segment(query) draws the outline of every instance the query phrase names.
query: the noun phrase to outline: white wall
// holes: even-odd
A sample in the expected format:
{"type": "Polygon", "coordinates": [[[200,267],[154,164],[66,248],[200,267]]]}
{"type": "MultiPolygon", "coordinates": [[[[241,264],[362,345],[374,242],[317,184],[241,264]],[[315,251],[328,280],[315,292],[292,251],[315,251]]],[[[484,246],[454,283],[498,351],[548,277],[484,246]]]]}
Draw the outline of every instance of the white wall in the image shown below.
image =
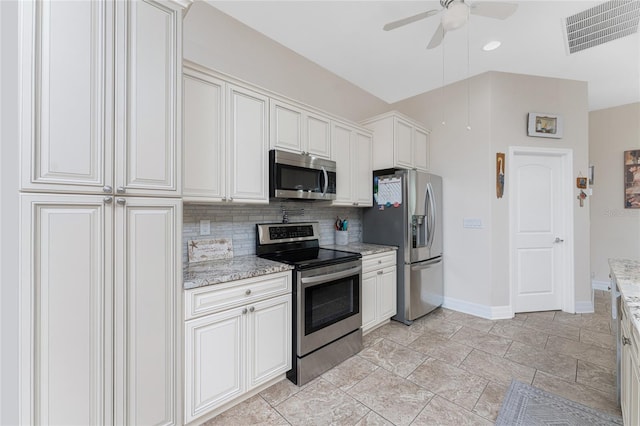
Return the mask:
{"type": "Polygon", "coordinates": [[[0,204],[0,370],[0,425],[18,425],[18,292],[19,288],[18,253],[19,244],[18,231],[19,227],[18,192],[18,146],[19,142],[18,123],[18,2],[0,1],[0,46],[2,70],[0,77],[0,204]]]}
{"type": "MultiPolygon", "coordinates": [[[[472,313],[488,316],[504,311],[509,302],[508,250],[509,222],[507,190],[503,199],[497,199],[495,191],[495,156],[497,152],[507,152],[509,146],[525,146],[571,148],[574,153],[574,176],[587,173],[588,138],[587,88],[584,82],[494,72],[490,72],[400,102],[391,106],[431,127],[431,170],[444,177],[445,241],[445,296],[467,306],[472,313]],[[565,121],[565,130],[563,139],[533,138],[526,136],[527,115],[529,111],[563,114],[565,121]],[[466,229],[462,227],[464,217],[482,219],[483,229],[466,229]],[[468,114],[471,130],[466,129],[468,114]]],[[[575,294],[577,306],[587,306],[591,301],[589,270],[589,212],[587,201],[584,208],[574,210],[575,294]]]]}
{"type": "Polygon", "coordinates": [[[246,81],[339,116],[355,121],[359,121],[388,110],[387,103],[272,40],[202,1],[195,1],[184,20],[184,58],[218,71],[246,81]]]}
{"type": "Polygon", "coordinates": [[[595,169],[593,191],[591,202],[591,262],[594,282],[605,286],[609,281],[608,277],[609,269],[607,259],[615,257],[640,259],[640,209],[625,209],[624,204],[623,152],[627,150],[640,149],[640,102],[627,105],[589,112],[589,158],[595,169]]]}

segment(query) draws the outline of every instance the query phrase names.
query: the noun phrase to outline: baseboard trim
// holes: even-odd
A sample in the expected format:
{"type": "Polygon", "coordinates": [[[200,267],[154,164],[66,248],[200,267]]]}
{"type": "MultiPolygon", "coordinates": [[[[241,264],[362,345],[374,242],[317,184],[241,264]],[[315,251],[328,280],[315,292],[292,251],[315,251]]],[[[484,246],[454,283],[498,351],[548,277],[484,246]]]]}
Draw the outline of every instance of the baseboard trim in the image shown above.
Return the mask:
{"type": "Polygon", "coordinates": [[[449,297],[445,297],[443,303],[443,307],[448,309],[492,320],[513,318],[513,313],[510,305],[502,306],[490,306],[478,304],[462,300],[449,297]]]}
{"type": "Polygon", "coordinates": [[[595,312],[593,302],[589,301],[577,301],[575,304],[575,312],[576,314],[583,313],[593,313],[595,312]]]}
{"type": "Polygon", "coordinates": [[[592,287],[595,291],[596,290],[610,291],[610,282],[608,281],[604,281],[592,280],[592,287]]]}

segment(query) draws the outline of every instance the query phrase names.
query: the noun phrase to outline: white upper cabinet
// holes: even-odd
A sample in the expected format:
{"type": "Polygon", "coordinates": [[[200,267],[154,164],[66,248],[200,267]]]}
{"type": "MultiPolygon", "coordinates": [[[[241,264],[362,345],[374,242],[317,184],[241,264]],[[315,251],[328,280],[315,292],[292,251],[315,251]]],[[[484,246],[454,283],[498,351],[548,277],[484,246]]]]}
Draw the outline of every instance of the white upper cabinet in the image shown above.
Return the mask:
{"type": "Polygon", "coordinates": [[[229,179],[228,200],[240,202],[268,202],[268,114],[268,98],[260,93],[235,85],[228,85],[228,93],[227,138],[228,142],[227,167],[229,179]]]}
{"type": "Polygon", "coordinates": [[[183,82],[184,97],[183,162],[182,194],[185,201],[213,202],[268,203],[268,163],[269,101],[265,94],[221,79],[213,71],[190,62],[185,62],[183,82]]]}
{"type": "Polygon", "coordinates": [[[313,112],[307,109],[276,99],[270,99],[270,148],[283,150],[311,155],[327,159],[331,159],[331,119],[318,112],[313,112]]]}
{"type": "Polygon", "coordinates": [[[184,107],[183,122],[183,162],[182,194],[185,199],[193,197],[220,201],[226,196],[225,125],[225,82],[207,74],[185,66],[183,80],[184,107]]]}
{"type": "Polygon", "coordinates": [[[371,135],[365,130],[340,122],[332,122],[332,148],[337,170],[336,182],[337,192],[333,205],[366,207],[372,205],[371,135]]]}
{"type": "Polygon", "coordinates": [[[429,167],[429,131],[416,121],[397,112],[393,111],[362,121],[362,125],[373,131],[373,169],[400,168],[428,171],[429,167]]]}
{"type": "Polygon", "coordinates": [[[22,107],[22,189],[41,192],[128,193],[146,195],[178,195],[179,191],[181,45],[182,9],[173,3],[154,1],[127,1],[117,2],[96,0],[89,2],[22,2],[22,38],[21,61],[24,72],[21,89],[22,107]]]}

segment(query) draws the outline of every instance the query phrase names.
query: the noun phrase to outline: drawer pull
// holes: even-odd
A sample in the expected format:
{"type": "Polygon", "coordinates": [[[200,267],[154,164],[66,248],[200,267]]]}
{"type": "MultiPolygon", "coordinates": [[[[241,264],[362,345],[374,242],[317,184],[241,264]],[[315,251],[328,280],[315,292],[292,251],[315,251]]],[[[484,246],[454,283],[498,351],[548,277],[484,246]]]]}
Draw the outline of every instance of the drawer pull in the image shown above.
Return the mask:
{"type": "Polygon", "coordinates": [[[247,314],[248,311],[247,308],[245,308],[242,310],[242,314],[247,314]]]}
{"type": "Polygon", "coordinates": [[[631,343],[631,340],[628,338],[624,336],[622,336],[622,343],[623,345],[627,345],[631,343]]]}
{"type": "Polygon", "coordinates": [[[249,308],[249,312],[254,312],[255,310],[255,306],[254,308],[253,306],[249,308]]]}
{"type": "Polygon", "coordinates": [[[247,296],[251,294],[251,290],[249,289],[248,288],[245,292],[245,296],[246,294],[247,296]]]}
{"type": "Polygon", "coordinates": [[[382,262],[382,261],[380,258],[378,261],[378,264],[381,264],[382,262]]]}
{"type": "Polygon", "coordinates": [[[379,270],[377,273],[379,275],[381,275],[385,272],[383,270],[379,270]]]}

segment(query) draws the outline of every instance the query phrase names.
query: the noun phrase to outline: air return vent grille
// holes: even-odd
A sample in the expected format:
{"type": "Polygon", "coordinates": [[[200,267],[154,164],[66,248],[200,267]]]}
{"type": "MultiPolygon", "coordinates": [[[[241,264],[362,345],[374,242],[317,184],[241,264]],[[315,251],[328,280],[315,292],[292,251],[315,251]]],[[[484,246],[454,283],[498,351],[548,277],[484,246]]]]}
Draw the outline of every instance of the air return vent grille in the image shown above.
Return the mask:
{"type": "Polygon", "coordinates": [[[620,38],[636,33],[640,19],[640,0],[612,0],[566,18],[566,30],[568,47],[571,54],[620,38]]]}

